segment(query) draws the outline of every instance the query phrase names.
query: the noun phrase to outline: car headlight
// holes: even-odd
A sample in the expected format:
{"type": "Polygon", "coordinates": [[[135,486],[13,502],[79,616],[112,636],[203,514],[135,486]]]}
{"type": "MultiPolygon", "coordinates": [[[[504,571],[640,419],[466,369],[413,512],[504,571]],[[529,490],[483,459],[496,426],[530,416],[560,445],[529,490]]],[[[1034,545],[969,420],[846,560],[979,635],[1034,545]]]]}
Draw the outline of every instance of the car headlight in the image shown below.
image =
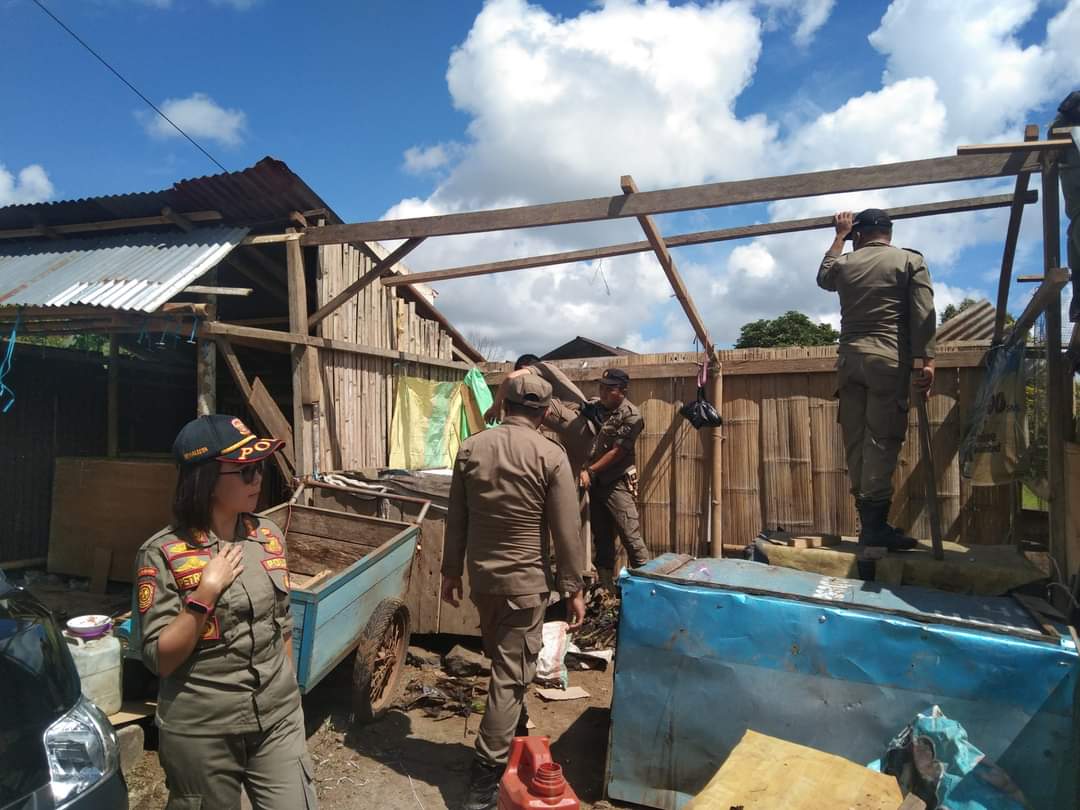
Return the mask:
{"type": "Polygon", "coordinates": [[[44,741],[51,773],[52,793],[59,808],[92,788],[117,770],[119,755],[116,735],[105,715],[83,696],[75,706],[46,730],[44,741]]]}

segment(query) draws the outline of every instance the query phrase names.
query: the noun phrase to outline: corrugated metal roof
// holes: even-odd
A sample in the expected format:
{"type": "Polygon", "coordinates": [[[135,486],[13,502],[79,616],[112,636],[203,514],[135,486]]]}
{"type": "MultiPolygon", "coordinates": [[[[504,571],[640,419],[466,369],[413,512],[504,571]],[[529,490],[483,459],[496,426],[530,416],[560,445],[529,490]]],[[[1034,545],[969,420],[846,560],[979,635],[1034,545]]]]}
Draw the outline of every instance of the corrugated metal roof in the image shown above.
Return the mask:
{"type": "MultiPolygon", "coordinates": [[[[255,226],[286,222],[290,212],[328,208],[327,204],[297,175],[282,161],[267,156],[252,167],[239,171],[182,180],[163,190],[62,201],[0,207],[0,229],[5,230],[160,215],[162,207],[170,207],[181,213],[200,210],[219,210],[227,224],[255,226]]],[[[329,219],[337,223],[341,220],[330,211],[329,219]]]]}
{"type": "Polygon", "coordinates": [[[142,233],[55,242],[0,246],[0,306],[52,306],[89,305],[123,310],[154,311],[219,262],[247,235],[249,229],[238,227],[213,227],[175,233],[142,233]]]}
{"type": "Polygon", "coordinates": [[[957,314],[941,325],[937,331],[937,341],[941,343],[961,341],[984,341],[988,342],[992,340],[996,313],[996,308],[984,299],[957,314]]]}

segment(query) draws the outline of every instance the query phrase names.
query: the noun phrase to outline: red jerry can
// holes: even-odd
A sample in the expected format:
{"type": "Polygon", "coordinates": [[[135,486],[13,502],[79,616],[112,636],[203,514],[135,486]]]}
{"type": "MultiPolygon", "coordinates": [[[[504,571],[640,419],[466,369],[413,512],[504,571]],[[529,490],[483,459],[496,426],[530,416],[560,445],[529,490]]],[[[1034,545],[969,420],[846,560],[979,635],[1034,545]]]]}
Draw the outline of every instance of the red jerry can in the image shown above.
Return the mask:
{"type": "Polygon", "coordinates": [[[548,737],[516,737],[512,742],[508,763],[500,785],[497,810],[580,810],[580,801],[563,776],[561,766],[552,761],[548,737]]]}

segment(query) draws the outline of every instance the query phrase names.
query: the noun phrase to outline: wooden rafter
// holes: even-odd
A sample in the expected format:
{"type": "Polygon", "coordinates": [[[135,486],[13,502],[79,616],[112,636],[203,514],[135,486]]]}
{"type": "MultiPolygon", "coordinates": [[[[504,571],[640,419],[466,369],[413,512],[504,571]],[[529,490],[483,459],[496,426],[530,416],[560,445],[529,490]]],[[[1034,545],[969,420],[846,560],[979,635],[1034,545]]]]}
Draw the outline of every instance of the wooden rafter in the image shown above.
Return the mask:
{"type": "MultiPolygon", "coordinates": [[[[1019,199],[1026,195],[1030,177],[1030,172],[1022,172],[1016,176],[1014,192],[1001,266],[993,335],[992,341],[993,345],[999,344],[1003,336],[1008,303],[1009,289],[1024,205],[1019,199]]],[[[1039,133],[1037,125],[1028,125],[1025,129],[1025,141],[1037,140],[1039,133]]]]}
{"type": "Polygon", "coordinates": [[[410,238],[384,258],[380,260],[366,273],[358,279],[350,284],[340,293],[320,308],[308,318],[308,329],[314,328],[328,316],[350,300],[359,292],[383,275],[392,271],[393,266],[419,245],[424,238],[410,238]]]}
{"type": "Polygon", "coordinates": [[[962,145],[957,148],[957,155],[976,155],[1006,153],[1011,154],[1028,152],[1043,153],[1068,148],[1073,145],[1070,138],[1040,141],[1036,131],[1036,137],[1030,140],[1025,136],[1025,141],[1021,143],[1005,143],[970,145],[962,145]]]}
{"type": "MultiPolygon", "coordinates": [[[[71,224],[47,226],[48,231],[61,236],[69,234],[138,228],[143,227],[177,224],[173,217],[182,217],[190,223],[219,221],[223,218],[219,211],[194,211],[181,214],[177,214],[131,218],[71,224]]],[[[45,235],[42,230],[45,226],[36,226],[28,228],[0,230],[0,239],[24,238],[45,235]]]]}
{"type": "MultiPolygon", "coordinates": [[[[704,351],[713,358],[715,351],[706,326],[683,281],[672,256],[652,216],[648,215],[640,215],[638,220],[658,260],[704,351]]],[[[624,175],[620,182],[623,193],[629,197],[639,192],[631,175],[624,175]]]]}
{"type": "MultiPolygon", "coordinates": [[[[380,282],[385,286],[397,286],[438,281],[608,258],[652,251],[649,241],[641,241],[492,262],[383,278],[380,282]]],[[[696,232],[665,237],[668,249],[770,235],[799,232],[833,227],[833,216],[823,216],[696,232]]],[[[897,207],[888,210],[890,217],[895,220],[1013,206],[1016,199],[1011,193],[897,207]]],[[[1019,202],[1024,205],[1036,202],[1039,195],[1032,191],[1024,194],[1019,202]]]]}
{"type": "Polygon", "coordinates": [[[1039,155],[1029,153],[993,153],[983,155],[953,156],[888,164],[701,185],[624,195],[483,211],[405,219],[334,225],[308,229],[303,238],[303,245],[333,244],[357,241],[392,240],[566,224],[613,219],[850,192],[1016,175],[1022,171],[1040,171],[1039,155]]]}

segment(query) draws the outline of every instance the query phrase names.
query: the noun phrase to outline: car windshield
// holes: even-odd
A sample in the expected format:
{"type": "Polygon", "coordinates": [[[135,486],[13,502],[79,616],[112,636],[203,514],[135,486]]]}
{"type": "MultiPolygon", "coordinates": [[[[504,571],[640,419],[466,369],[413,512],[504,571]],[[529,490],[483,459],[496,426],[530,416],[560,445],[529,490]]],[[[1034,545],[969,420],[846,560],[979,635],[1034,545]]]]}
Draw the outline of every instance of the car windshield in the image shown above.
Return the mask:
{"type": "Polygon", "coordinates": [[[0,807],[34,790],[49,781],[49,770],[43,743],[44,731],[77,703],[81,688],[77,671],[60,633],[49,612],[35,599],[22,591],[9,590],[0,594],[0,682],[4,687],[4,704],[0,714],[0,761],[5,765],[0,770],[0,807]]]}

